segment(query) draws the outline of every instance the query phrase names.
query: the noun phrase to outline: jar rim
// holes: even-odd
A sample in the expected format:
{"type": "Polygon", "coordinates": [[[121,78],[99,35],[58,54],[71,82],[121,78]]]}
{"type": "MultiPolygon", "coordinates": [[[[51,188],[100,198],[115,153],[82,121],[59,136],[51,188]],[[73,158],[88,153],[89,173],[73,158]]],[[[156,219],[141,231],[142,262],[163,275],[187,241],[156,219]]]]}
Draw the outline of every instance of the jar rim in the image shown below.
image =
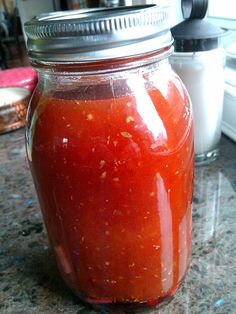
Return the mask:
{"type": "Polygon", "coordinates": [[[56,12],[38,15],[24,25],[25,32],[28,38],[27,44],[30,58],[43,61],[68,62],[87,62],[135,56],[157,51],[173,44],[173,39],[170,31],[171,23],[171,16],[169,0],[162,0],[156,5],[145,5],[109,8],[84,9],[80,10],[56,12]]]}

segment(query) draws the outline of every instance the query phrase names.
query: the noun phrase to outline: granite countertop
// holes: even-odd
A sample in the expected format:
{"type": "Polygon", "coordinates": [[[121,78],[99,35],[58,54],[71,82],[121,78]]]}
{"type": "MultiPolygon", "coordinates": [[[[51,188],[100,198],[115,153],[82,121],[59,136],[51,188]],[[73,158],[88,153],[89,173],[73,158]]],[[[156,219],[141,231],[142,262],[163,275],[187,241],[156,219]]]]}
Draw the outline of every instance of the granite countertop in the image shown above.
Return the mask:
{"type": "MultiPolygon", "coordinates": [[[[49,247],[47,238],[34,188],[25,155],[23,129],[8,134],[0,136],[0,314],[57,314],[61,313],[72,314],[97,313],[88,306],[82,303],[73,295],[60,278],[52,253],[49,247]]],[[[219,159],[210,165],[196,168],[195,175],[195,186],[193,210],[193,244],[191,264],[186,279],[171,302],[157,310],[153,310],[152,313],[171,314],[201,314],[218,313],[225,314],[236,313],[236,144],[223,136],[221,143],[221,154],[219,159]]]]}

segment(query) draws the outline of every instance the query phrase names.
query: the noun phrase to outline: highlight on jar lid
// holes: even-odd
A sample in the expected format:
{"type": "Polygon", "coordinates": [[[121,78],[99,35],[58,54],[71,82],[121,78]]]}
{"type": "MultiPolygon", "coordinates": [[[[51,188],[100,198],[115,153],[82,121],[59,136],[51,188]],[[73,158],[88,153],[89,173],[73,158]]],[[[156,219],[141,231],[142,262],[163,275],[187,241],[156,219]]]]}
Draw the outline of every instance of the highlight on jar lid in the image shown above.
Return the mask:
{"type": "Polygon", "coordinates": [[[171,45],[173,41],[170,30],[171,24],[171,6],[169,0],[160,0],[157,5],[147,5],[107,8],[86,9],[71,11],[49,13],[37,16],[25,24],[25,32],[28,38],[27,44],[30,58],[41,61],[64,62],[81,62],[102,60],[135,56],[157,51],[163,48],[171,45]]]}

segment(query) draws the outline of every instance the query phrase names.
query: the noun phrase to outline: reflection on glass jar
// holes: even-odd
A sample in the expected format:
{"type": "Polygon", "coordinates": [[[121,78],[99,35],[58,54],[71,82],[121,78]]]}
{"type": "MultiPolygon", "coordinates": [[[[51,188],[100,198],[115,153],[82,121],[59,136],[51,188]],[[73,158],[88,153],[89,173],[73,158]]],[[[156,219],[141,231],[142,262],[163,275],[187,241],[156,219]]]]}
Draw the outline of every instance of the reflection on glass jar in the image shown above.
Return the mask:
{"type": "Polygon", "coordinates": [[[220,198],[219,200],[220,191],[220,187],[221,173],[218,171],[212,172],[207,168],[203,167],[201,168],[197,168],[195,172],[195,182],[194,203],[193,214],[195,231],[197,234],[197,242],[203,244],[208,241],[211,240],[214,235],[216,229],[218,217],[220,198]]]}

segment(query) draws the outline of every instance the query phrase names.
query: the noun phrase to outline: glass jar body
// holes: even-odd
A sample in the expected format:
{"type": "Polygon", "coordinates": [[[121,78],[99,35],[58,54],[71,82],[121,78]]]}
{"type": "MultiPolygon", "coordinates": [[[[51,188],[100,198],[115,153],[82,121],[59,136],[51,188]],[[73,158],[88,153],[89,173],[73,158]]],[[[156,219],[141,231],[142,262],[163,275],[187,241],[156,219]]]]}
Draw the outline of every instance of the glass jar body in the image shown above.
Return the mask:
{"type": "Polygon", "coordinates": [[[189,93],[193,105],[194,123],[194,134],[195,160],[197,164],[203,164],[208,163],[216,159],[219,154],[219,144],[221,136],[221,129],[224,89],[224,72],[225,54],[223,48],[218,48],[216,49],[202,52],[182,53],[177,52],[172,55],[170,59],[172,66],[184,83],[189,93]]]}
{"type": "Polygon", "coordinates": [[[143,303],[153,305],[168,296],[173,295],[186,272],[190,257],[191,239],[191,208],[193,184],[193,133],[191,108],[188,96],[178,76],[172,71],[167,59],[162,60],[159,56],[154,56],[147,65],[126,69],[121,66],[109,73],[81,72],[67,73],[58,71],[40,70],[40,82],[29,107],[26,133],[28,157],[49,237],[56,256],[61,275],[73,291],[82,299],[93,304],[127,303],[138,304],[143,303]]]}

